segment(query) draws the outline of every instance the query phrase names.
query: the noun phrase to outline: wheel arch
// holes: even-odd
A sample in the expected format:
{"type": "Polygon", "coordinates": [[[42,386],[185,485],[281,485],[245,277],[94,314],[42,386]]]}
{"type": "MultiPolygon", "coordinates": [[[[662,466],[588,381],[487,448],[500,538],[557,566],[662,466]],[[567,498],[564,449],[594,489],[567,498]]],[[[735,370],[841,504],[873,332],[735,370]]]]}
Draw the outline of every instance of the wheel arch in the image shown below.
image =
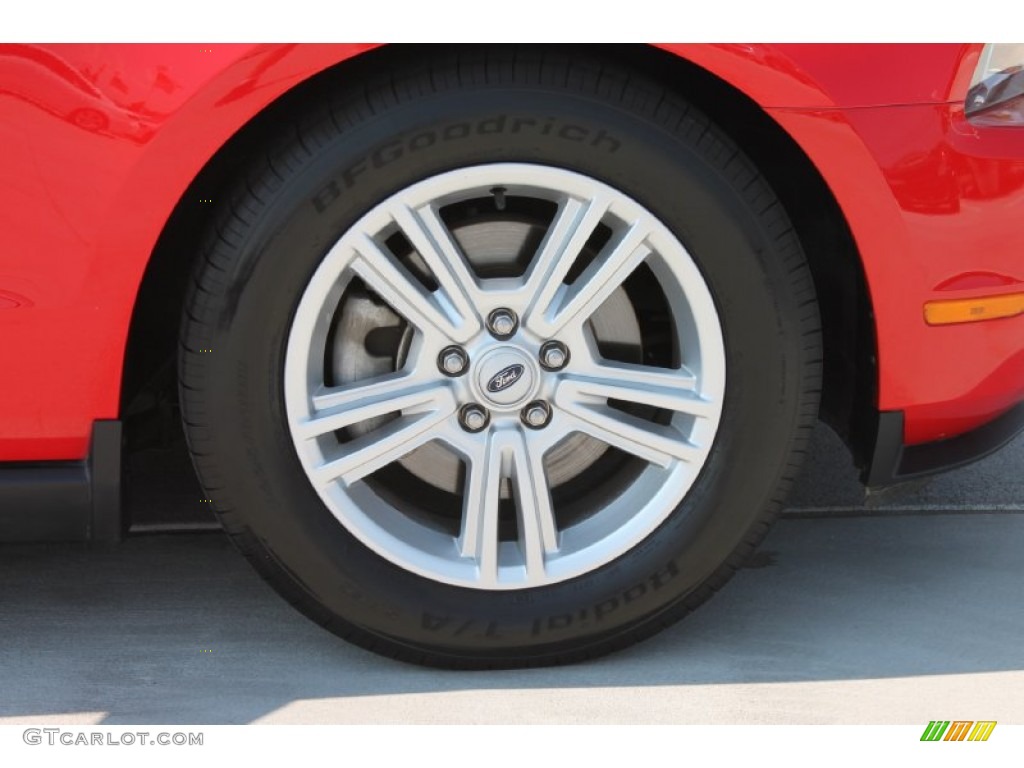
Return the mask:
{"type": "MultiPolygon", "coordinates": [[[[132,437],[131,417],[165,404],[164,395],[174,398],[173,365],[178,328],[187,283],[201,240],[213,222],[217,201],[230,193],[247,164],[247,159],[275,135],[274,119],[300,107],[317,92],[329,86],[341,74],[354,79],[370,75],[366,55],[373,61],[375,46],[310,46],[315,51],[290,68],[290,77],[275,77],[265,88],[274,89],[272,98],[264,96],[255,107],[239,112],[218,143],[196,159],[181,188],[164,210],[163,223],[148,255],[134,296],[122,362],[119,412],[126,425],[129,442],[132,437]]],[[[259,77],[253,71],[273,71],[273,65],[288,57],[294,45],[261,46],[224,69],[193,98],[190,113],[176,116],[169,126],[176,135],[201,130],[204,110],[209,110],[240,97],[238,92],[259,77]],[[254,66],[238,67],[247,57],[261,62],[254,66]],[[196,101],[205,106],[194,110],[196,101]]],[[[140,194],[145,186],[145,174],[137,173],[130,184],[125,184],[125,195],[140,194]]]]}
{"type": "MultiPolygon", "coordinates": [[[[651,78],[668,83],[717,122],[758,165],[785,205],[809,260],[821,308],[825,350],[822,416],[849,444],[859,465],[868,462],[873,445],[877,395],[876,351],[870,297],[858,249],[837,200],[814,163],[792,137],[742,88],[709,69],[715,59],[698,63],[688,58],[692,45],[670,51],[655,46],[629,45],[621,46],[588,46],[588,52],[630,65],[651,78]]],[[[136,425],[161,420],[161,434],[180,428],[175,413],[175,359],[179,316],[199,240],[210,225],[214,207],[196,203],[226,195],[246,164],[246,157],[273,135],[276,116],[290,112],[338,82],[372,82],[380,66],[396,59],[420,55],[421,49],[407,45],[353,51],[339,62],[340,52],[319,51],[324,67],[284,89],[260,110],[242,120],[233,134],[207,160],[179,196],[152,249],[134,299],[123,360],[120,409],[130,447],[142,431],[136,425]]],[[[825,94],[813,97],[824,105],[825,94]]]]}
{"type": "Polygon", "coordinates": [[[820,417],[846,442],[858,467],[869,467],[876,440],[879,378],[875,320],[869,284],[860,250],[848,220],[823,171],[791,133],[772,117],[767,107],[782,104],[827,110],[836,106],[830,94],[797,65],[769,45],[729,46],[672,45],[623,47],[621,55],[647,76],[670,82],[678,92],[714,120],[753,161],[767,179],[785,207],[808,260],[816,288],[822,324],[824,360],[820,417]]]}

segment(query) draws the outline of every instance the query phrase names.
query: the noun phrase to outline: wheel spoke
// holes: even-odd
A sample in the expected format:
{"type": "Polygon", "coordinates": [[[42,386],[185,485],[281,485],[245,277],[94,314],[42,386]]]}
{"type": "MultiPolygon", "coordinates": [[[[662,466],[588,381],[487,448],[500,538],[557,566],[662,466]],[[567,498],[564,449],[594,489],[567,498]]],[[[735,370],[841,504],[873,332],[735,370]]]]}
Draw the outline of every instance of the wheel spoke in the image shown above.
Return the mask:
{"type": "Polygon", "coordinates": [[[399,228],[426,263],[448,300],[461,317],[463,322],[473,327],[474,333],[480,329],[481,319],[473,308],[480,305],[481,291],[457,244],[433,207],[428,204],[415,210],[402,203],[396,203],[389,208],[389,212],[399,228]]]}
{"type": "Polygon", "coordinates": [[[566,275],[609,208],[611,200],[604,194],[590,200],[582,201],[569,197],[564,200],[550,226],[532,262],[524,289],[528,307],[527,316],[543,315],[545,310],[550,304],[566,275]]]}
{"type": "Polygon", "coordinates": [[[547,556],[558,550],[558,540],[550,490],[544,468],[542,453],[538,450],[530,451],[528,447],[528,434],[519,434],[512,447],[513,466],[512,472],[518,517],[519,544],[525,565],[527,584],[543,584],[546,570],[545,561],[547,556]]]}
{"type": "Polygon", "coordinates": [[[432,431],[455,412],[456,404],[454,398],[446,388],[439,388],[431,410],[400,417],[379,428],[342,445],[340,454],[313,468],[311,473],[316,483],[326,485],[339,480],[350,485],[377,470],[401,458],[433,439],[432,431]]]}
{"type": "Polygon", "coordinates": [[[362,235],[357,240],[356,248],[358,255],[350,262],[350,268],[374,291],[398,313],[425,334],[438,334],[459,343],[465,342],[478,330],[472,322],[454,322],[439,305],[436,299],[403,268],[395,263],[368,236],[362,235]]]}
{"type": "Polygon", "coordinates": [[[467,455],[468,465],[465,484],[461,533],[458,543],[460,553],[463,557],[476,559],[480,586],[495,585],[498,581],[499,515],[499,505],[502,475],[503,442],[500,433],[494,433],[477,442],[473,451],[467,455]]]}
{"type": "Polygon", "coordinates": [[[546,570],[545,558],[558,551],[558,537],[549,488],[544,470],[542,450],[529,450],[526,437],[518,430],[498,430],[479,442],[467,455],[469,465],[464,496],[462,528],[458,543],[461,556],[477,560],[481,584],[496,584],[498,580],[499,524],[499,501],[503,478],[511,476],[517,516],[519,538],[518,546],[525,571],[525,585],[544,583],[546,570]]]}
{"type": "Polygon", "coordinates": [[[577,430],[661,467],[667,467],[675,460],[698,463],[702,460],[705,454],[699,447],[691,443],[673,426],[654,423],[599,403],[587,404],[576,400],[571,387],[563,385],[556,395],[556,402],[566,413],[577,430]]]}
{"type": "Polygon", "coordinates": [[[614,362],[598,364],[568,377],[561,386],[568,386],[572,397],[587,396],[612,399],[660,408],[690,415],[700,418],[713,418],[720,411],[717,405],[701,397],[696,391],[696,376],[686,368],[675,370],[661,369],[648,366],[614,362]]]}
{"type": "Polygon", "coordinates": [[[441,400],[443,387],[434,382],[426,382],[406,374],[385,376],[344,386],[326,388],[312,398],[314,415],[307,419],[292,426],[297,438],[312,439],[362,421],[386,415],[391,413],[432,406],[436,408],[441,400]]]}
{"type": "Polygon", "coordinates": [[[540,301],[533,310],[531,328],[542,336],[554,336],[567,324],[575,320],[581,322],[590,317],[652,251],[643,243],[648,234],[646,226],[640,223],[634,223],[603,249],[572,284],[559,293],[560,282],[553,287],[548,285],[545,290],[559,301],[546,304],[540,301]]]}

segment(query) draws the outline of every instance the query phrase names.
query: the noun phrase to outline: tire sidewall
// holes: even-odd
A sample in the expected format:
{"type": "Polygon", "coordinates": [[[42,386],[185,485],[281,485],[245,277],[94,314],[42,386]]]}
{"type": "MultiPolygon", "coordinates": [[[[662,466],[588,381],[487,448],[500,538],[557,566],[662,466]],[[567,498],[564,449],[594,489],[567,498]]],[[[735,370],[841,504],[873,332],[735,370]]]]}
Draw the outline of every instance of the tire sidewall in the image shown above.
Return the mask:
{"type": "Polygon", "coordinates": [[[748,163],[696,113],[681,113],[677,125],[568,92],[525,88],[463,90],[397,104],[340,132],[325,128],[313,134],[306,158],[283,157],[289,168],[244,227],[244,238],[231,258],[221,310],[209,346],[219,351],[206,372],[206,405],[217,425],[211,433],[213,455],[236,457],[219,465],[221,485],[232,489],[233,525],[262,549],[266,568],[345,623],[393,642],[459,656],[543,655],[599,643],[671,611],[703,587],[749,541],[751,529],[766,520],[791,453],[798,418],[803,360],[795,293],[773,236],[742,184],[753,175],[748,163]],[[337,521],[312,488],[297,457],[288,432],[282,385],[288,329],[304,288],[332,244],[368,210],[405,187],[439,173],[494,162],[541,163],[588,175],[624,192],[651,211],[679,238],[701,270],[716,304],[726,346],[726,397],[718,433],[704,468],[681,504],[654,533],[625,555],[584,576],[538,589],[488,592],[432,582],[392,564],[365,547],[337,521]]]}

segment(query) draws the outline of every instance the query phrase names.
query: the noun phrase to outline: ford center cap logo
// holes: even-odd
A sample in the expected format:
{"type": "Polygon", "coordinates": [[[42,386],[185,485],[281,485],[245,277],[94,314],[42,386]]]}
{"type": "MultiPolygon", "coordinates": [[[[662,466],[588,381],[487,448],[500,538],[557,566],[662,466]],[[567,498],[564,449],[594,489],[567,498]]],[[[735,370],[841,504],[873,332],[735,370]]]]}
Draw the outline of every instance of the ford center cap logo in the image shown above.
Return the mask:
{"type": "Polygon", "coordinates": [[[506,367],[490,378],[486,385],[486,389],[492,393],[500,392],[510,387],[518,381],[523,376],[525,369],[523,365],[517,363],[506,367]]]}

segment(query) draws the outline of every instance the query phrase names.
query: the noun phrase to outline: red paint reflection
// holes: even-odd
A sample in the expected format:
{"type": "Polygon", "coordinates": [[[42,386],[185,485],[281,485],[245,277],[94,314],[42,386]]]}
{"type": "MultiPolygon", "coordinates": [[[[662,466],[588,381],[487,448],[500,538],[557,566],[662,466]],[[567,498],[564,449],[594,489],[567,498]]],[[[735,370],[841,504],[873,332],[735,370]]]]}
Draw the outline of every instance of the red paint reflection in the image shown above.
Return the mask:
{"type": "MultiPolygon", "coordinates": [[[[119,105],[98,86],[95,77],[91,78],[51,51],[38,46],[25,44],[0,44],[0,95],[16,98],[56,115],[75,127],[87,132],[127,139],[142,144],[151,137],[154,131],[153,122],[145,114],[119,105]]],[[[125,84],[117,75],[112,75],[107,84],[114,91],[125,84]]],[[[173,83],[165,72],[157,75],[166,82],[163,87],[172,87],[173,83]]]]}

